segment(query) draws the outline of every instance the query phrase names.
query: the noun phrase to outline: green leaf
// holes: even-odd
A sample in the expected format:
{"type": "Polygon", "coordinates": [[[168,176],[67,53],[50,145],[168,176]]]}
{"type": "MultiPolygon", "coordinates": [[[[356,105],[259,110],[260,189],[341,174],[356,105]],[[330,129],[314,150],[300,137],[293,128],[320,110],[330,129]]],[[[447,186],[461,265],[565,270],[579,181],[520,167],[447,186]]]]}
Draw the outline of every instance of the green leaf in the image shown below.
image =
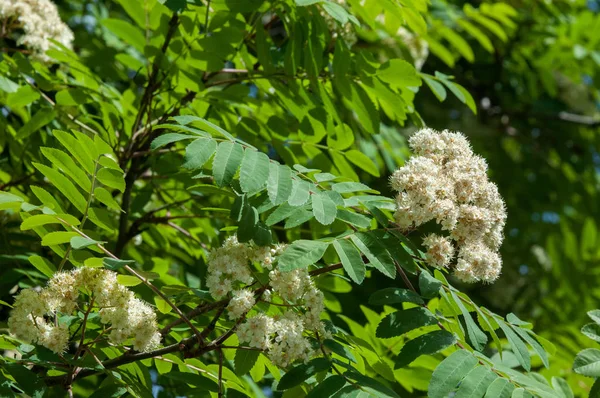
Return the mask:
{"type": "Polygon", "coordinates": [[[429,382],[428,393],[428,398],[444,398],[452,391],[471,369],[477,365],[478,361],[468,350],[459,349],[441,362],[434,371],[429,382]]]}
{"type": "Polygon", "coordinates": [[[442,282],[433,277],[428,271],[422,271],[419,276],[419,289],[422,296],[426,298],[433,298],[439,296],[439,291],[442,286],[442,282]]]}
{"type": "Polygon", "coordinates": [[[416,307],[405,310],[397,311],[389,314],[381,320],[376,330],[376,336],[382,338],[389,338],[398,336],[420,327],[437,324],[437,319],[428,309],[421,307],[416,307]]]}
{"type": "Polygon", "coordinates": [[[332,223],[335,219],[337,214],[337,209],[336,205],[331,198],[326,192],[320,191],[312,195],[312,207],[313,213],[315,217],[318,222],[324,225],[328,225],[332,223]]]}
{"type": "Polygon", "coordinates": [[[60,231],[56,232],[51,232],[43,236],[41,244],[44,246],[49,246],[61,244],[68,243],[72,237],[78,236],[77,232],[65,231],[60,231]]]}
{"type": "Polygon", "coordinates": [[[41,150],[42,154],[54,165],[61,169],[66,174],[85,191],[89,191],[91,188],[91,182],[86,173],[80,167],[76,165],[72,158],[66,153],[60,150],[52,148],[42,147],[41,150]]]}
{"type": "Polygon", "coordinates": [[[342,6],[333,2],[323,2],[322,5],[324,11],[337,21],[343,26],[350,20],[351,16],[342,6]]]}
{"type": "Polygon", "coordinates": [[[498,378],[489,385],[484,398],[510,398],[515,388],[515,387],[511,382],[506,379],[502,378],[498,378]]]}
{"type": "Polygon", "coordinates": [[[383,81],[389,84],[394,88],[417,87],[421,85],[421,80],[417,73],[415,67],[406,61],[401,59],[391,59],[383,64],[377,72],[377,76],[383,81]]]}
{"type": "Polygon", "coordinates": [[[4,76],[0,76],[0,90],[1,90],[7,93],[14,93],[18,91],[20,87],[18,84],[8,78],[4,76]]]}
{"type": "Polygon", "coordinates": [[[366,185],[358,182],[343,182],[337,183],[332,185],[331,189],[337,192],[342,193],[361,192],[365,192],[380,193],[372,189],[366,185]]]}
{"type": "Polygon", "coordinates": [[[369,263],[385,275],[393,279],[396,275],[396,268],[393,260],[386,249],[376,237],[368,233],[358,232],[350,236],[350,238],[364,256],[365,255],[369,261],[369,263]]]}
{"type": "Polygon", "coordinates": [[[593,348],[589,348],[583,350],[578,353],[574,361],[573,368],[574,372],[582,375],[595,378],[600,377],[600,350],[593,348]]]}
{"type": "Polygon", "coordinates": [[[306,396],[306,398],[327,398],[332,396],[342,388],[343,388],[347,381],[342,376],[336,375],[332,375],[327,378],[321,382],[316,385],[306,396]]]}
{"type": "Polygon", "coordinates": [[[112,32],[124,42],[130,45],[143,54],[146,41],[141,30],[134,25],[124,20],[118,19],[109,19],[111,18],[102,20],[102,26],[112,32]]]}
{"type": "Polygon", "coordinates": [[[530,335],[527,331],[517,326],[511,328],[526,342],[531,346],[541,359],[545,367],[549,369],[549,363],[548,356],[546,352],[539,342],[535,340],[535,338],[530,335]]]}
{"type": "Polygon", "coordinates": [[[185,158],[185,162],[182,167],[189,170],[194,170],[202,168],[204,165],[210,158],[217,149],[217,142],[209,138],[200,138],[195,140],[186,147],[185,158]]]}
{"type": "Polygon", "coordinates": [[[307,181],[302,180],[298,179],[294,179],[292,184],[292,188],[290,196],[288,199],[288,203],[292,206],[301,206],[305,204],[309,200],[310,196],[310,190],[312,184],[307,181]]]}
{"type": "Polygon", "coordinates": [[[53,130],[53,134],[59,141],[79,163],[85,170],[90,175],[94,173],[95,167],[94,160],[95,156],[90,156],[82,143],[76,138],[71,134],[63,131],[57,130],[53,130]]]}
{"type": "Polygon", "coordinates": [[[453,396],[456,398],[481,398],[486,392],[491,383],[499,377],[485,366],[477,366],[468,373],[466,377],[462,381],[457,393],[453,396]]]}
{"type": "Polygon", "coordinates": [[[176,116],[172,118],[177,121],[177,123],[184,125],[194,122],[196,122],[208,127],[221,135],[231,141],[236,141],[235,137],[234,137],[228,132],[220,127],[209,121],[200,117],[191,115],[182,115],[180,116],[176,116]]]}
{"type": "Polygon", "coordinates": [[[56,267],[50,261],[43,257],[37,255],[33,255],[28,258],[29,262],[39,271],[49,278],[51,278],[56,271],[56,267]]]}
{"type": "Polygon", "coordinates": [[[287,247],[283,253],[279,258],[278,263],[278,268],[282,271],[290,271],[299,268],[304,268],[314,264],[322,258],[326,250],[329,247],[329,243],[320,241],[302,240],[297,240],[287,247]]]}
{"type": "Polygon", "coordinates": [[[79,225],[79,220],[67,214],[48,215],[44,214],[40,214],[38,215],[34,215],[24,220],[20,226],[21,230],[28,230],[36,227],[41,226],[48,224],[52,224],[63,223],[59,218],[71,225],[79,225]]]}
{"type": "Polygon", "coordinates": [[[356,359],[348,348],[342,344],[334,340],[330,339],[325,339],[323,342],[324,346],[330,349],[331,351],[352,362],[357,363],[356,359]]]}
{"type": "Polygon", "coordinates": [[[50,108],[42,108],[33,115],[30,120],[23,125],[17,132],[16,137],[19,140],[24,139],[48,124],[55,119],[57,114],[55,110],[50,108]]]}
{"type": "Polygon", "coordinates": [[[71,88],[58,91],[55,96],[56,104],[62,106],[77,106],[84,103],[89,102],[89,98],[83,90],[78,88],[71,88]]]}
{"type": "MultiPolygon", "coordinates": [[[[17,383],[18,387],[22,389],[27,395],[33,398],[42,398],[44,395],[47,388],[42,378],[37,374],[20,364],[8,363],[3,363],[3,370],[9,373],[17,383]]],[[[4,377],[3,375],[3,380],[8,380],[4,377]]],[[[13,396],[17,395],[13,391],[13,396]]]]}
{"type": "Polygon", "coordinates": [[[256,208],[252,206],[248,206],[244,208],[237,232],[238,240],[243,243],[248,242],[253,239],[257,229],[257,225],[259,221],[259,216],[258,212],[256,208]]]}
{"type": "Polygon", "coordinates": [[[498,324],[504,333],[510,344],[513,352],[521,365],[525,370],[530,371],[531,366],[530,361],[530,356],[527,348],[523,341],[518,337],[512,329],[501,320],[499,320],[498,324]]]}
{"type": "Polygon", "coordinates": [[[244,152],[243,148],[241,145],[231,142],[222,142],[218,145],[213,164],[213,174],[217,186],[222,187],[230,183],[232,180],[242,160],[244,152]]]}
{"type": "Polygon", "coordinates": [[[453,290],[449,290],[454,301],[460,310],[464,318],[467,328],[467,332],[470,342],[477,351],[482,351],[484,347],[487,342],[487,336],[479,327],[475,322],[469,312],[460,299],[453,290]]]}
{"type": "Polygon", "coordinates": [[[109,208],[117,211],[121,211],[120,205],[114,199],[112,195],[109,191],[102,187],[96,187],[94,190],[94,198],[109,208]]]}
{"type": "Polygon", "coordinates": [[[376,177],[380,176],[379,170],[373,161],[367,155],[357,150],[353,149],[344,153],[347,159],[352,163],[368,173],[376,177]]]}
{"type": "Polygon", "coordinates": [[[125,387],[114,384],[108,384],[95,390],[93,394],[88,397],[91,398],[118,398],[122,396],[127,393],[127,388],[125,387]]]}
{"type": "Polygon", "coordinates": [[[600,396],[600,379],[596,379],[596,380],[592,386],[588,398],[599,398],[600,396]]]}
{"type": "Polygon", "coordinates": [[[432,77],[428,75],[424,74],[421,74],[421,75],[425,81],[425,82],[432,91],[439,101],[442,102],[446,99],[447,95],[447,93],[443,85],[436,80],[432,77]]]}
{"type": "Polygon", "coordinates": [[[12,194],[8,192],[1,192],[0,190],[0,205],[12,203],[20,203],[24,202],[24,199],[19,196],[12,194]]]}
{"type": "Polygon", "coordinates": [[[107,242],[98,241],[80,236],[74,236],[74,237],[70,239],[70,243],[74,250],[75,249],[82,249],[87,247],[90,246],[101,244],[107,242]]]}
{"type": "Polygon", "coordinates": [[[468,61],[472,63],[475,59],[474,54],[472,49],[466,40],[460,35],[453,30],[444,26],[441,26],[440,32],[445,39],[455,48],[456,48],[461,55],[468,61]]]}
{"type": "Polygon", "coordinates": [[[333,245],[342,263],[343,268],[353,281],[358,284],[362,283],[364,279],[366,271],[366,268],[359,252],[351,242],[345,239],[338,239],[333,242],[333,245]]]}
{"type": "Polygon", "coordinates": [[[555,390],[561,394],[563,398],[574,398],[574,394],[572,390],[568,384],[566,380],[560,377],[552,377],[551,381],[553,386],[555,390]]]}
{"type": "Polygon", "coordinates": [[[98,171],[96,176],[97,180],[106,186],[117,190],[124,193],[125,187],[125,182],[123,172],[112,169],[107,168],[103,168],[98,171]]]}
{"type": "Polygon", "coordinates": [[[326,0],[295,0],[296,5],[301,6],[306,6],[318,3],[325,1],[326,0]]]}
{"type": "Polygon", "coordinates": [[[218,384],[213,380],[198,374],[186,372],[172,372],[165,374],[166,377],[176,381],[185,383],[192,386],[206,390],[214,392],[218,392],[219,390],[218,384]]]}
{"type": "Polygon", "coordinates": [[[176,142],[188,139],[193,139],[194,137],[184,134],[172,133],[168,133],[159,136],[152,141],[151,146],[151,150],[155,150],[166,145],[176,142]]]}
{"type": "Polygon", "coordinates": [[[511,398],[533,398],[533,395],[523,388],[521,387],[519,387],[514,390],[511,396],[511,398]]]}
{"type": "Polygon", "coordinates": [[[241,164],[240,173],[240,185],[243,192],[251,194],[261,190],[264,186],[269,176],[269,159],[267,155],[261,152],[250,149],[245,149],[244,156],[241,164]]]}
{"type": "Polygon", "coordinates": [[[359,390],[360,394],[350,396],[357,397],[364,397],[366,393],[368,397],[389,398],[401,398],[393,390],[376,380],[370,377],[363,375],[351,370],[350,370],[344,375],[356,381],[355,385],[351,386],[355,389],[357,385],[362,390],[359,390]]]}
{"type": "Polygon", "coordinates": [[[275,205],[281,204],[289,199],[292,191],[292,170],[287,166],[274,163],[270,163],[269,168],[269,176],[267,180],[267,190],[270,201],[275,205]]]}
{"type": "Polygon", "coordinates": [[[162,375],[170,372],[172,368],[173,364],[173,363],[162,360],[159,358],[155,358],[154,362],[157,370],[160,375],[162,375]]]}
{"type": "Polygon", "coordinates": [[[254,350],[237,349],[235,355],[234,361],[236,374],[240,376],[247,374],[252,368],[255,364],[260,354],[260,351],[254,350]]]}
{"type": "Polygon", "coordinates": [[[399,288],[386,288],[377,291],[370,296],[368,303],[372,305],[388,305],[406,302],[410,302],[419,305],[423,305],[424,303],[422,299],[419,295],[414,292],[410,290],[399,288]]]}
{"type": "Polygon", "coordinates": [[[491,53],[494,51],[493,46],[490,40],[481,30],[471,23],[463,19],[457,19],[457,24],[465,30],[469,34],[477,40],[487,51],[491,53]]]}
{"type": "Polygon", "coordinates": [[[445,330],[437,330],[421,335],[405,343],[398,355],[395,362],[395,368],[401,368],[410,364],[420,356],[425,355],[432,355],[449,347],[456,343],[456,338],[453,334],[445,330]]]}
{"type": "Polygon", "coordinates": [[[33,163],[34,167],[40,171],[83,215],[87,205],[87,201],[70,180],[65,177],[59,172],[47,166],[37,163],[33,163]]]}
{"type": "Polygon", "coordinates": [[[597,342],[600,342],[600,325],[593,323],[589,323],[591,324],[587,324],[581,329],[581,333],[597,342]]]}
{"type": "Polygon", "coordinates": [[[125,266],[126,265],[134,264],[136,262],[133,260],[125,260],[109,258],[103,258],[103,264],[106,268],[110,270],[115,271],[125,266]]]}
{"type": "Polygon", "coordinates": [[[598,324],[600,324],[600,310],[596,309],[597,310],[592,310],[587,312],[587,314],[592,320],[598,324]]]}
{"type": "Polygon", "coordinates": [[[296,227],[312,219],[313,218],[313,214],[311,210],[308,210],[304,207],[300,207],[295,209],[297,210],[291,214],[287,219],[284,228],[288,229],[296,227]]]}
{"type": "Polygon", "coordinates": [[[289,389],[298,385],[317,373],[330,369],[330,362],[325,358],[319,357],[321,358],[316,358],[310,361],[306,364],[299,365],[293,368],[284,375],[279,381],[277,385],[277,390],[281,391],[289,389]]]}
{"type": "Polygon", "coordinates": [[[287,218],[292,214],[298,210],[298,208],[292,206],[287,203],[284,203],[276,209],[267,217],[266,221],[266,225],[271,226],[287,218]]]}
{"type": "Polygon", "coordinates": [[[371,227],[371,218],[361,214],[357,213],[344,209],[337,209],[337,213],[336,215],[337,219],[345,222],[352,225],[365,229],[371,227]]]}

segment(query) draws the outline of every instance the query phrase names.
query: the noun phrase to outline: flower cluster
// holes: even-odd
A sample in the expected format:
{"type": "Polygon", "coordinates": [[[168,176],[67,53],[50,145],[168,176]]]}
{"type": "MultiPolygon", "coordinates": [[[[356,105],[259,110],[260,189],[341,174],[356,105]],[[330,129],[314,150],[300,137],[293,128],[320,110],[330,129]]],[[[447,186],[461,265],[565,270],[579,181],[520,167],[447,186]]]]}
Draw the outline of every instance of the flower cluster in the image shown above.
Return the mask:
{"type": "Polygon", "coordinates": [[[208,261],[207,286],[214,298],[219,299],[230,294],[229,302],[226,308],[229,319],[241,321],[253,308],[259,299],[270,304],[270,308],[278,314],[272,315],[258,312],[242,322],[236,332],[240,342],[249,344],[249,346],[263,350],[276,365],[284,367],[299,359],[306,361],[316,354],[309,338],[310,334],[318,333],[320,337],[326,338],[330,335],[325,329],[320,317],[324,309],[324,295],[315,285],[307,270],[299,269],[286,272],[273,268],[276,258],[285,248],[281,245],[270,247],[256,247],[238,242],[234,235],[225,241],[223,246],[211,252],[208,261]],[[269,282],[255,292],[247,287],[255,281],[251,269],[253,263],[257,263],[264,272],[268,271],[269,282]]]}
{"type": "Polygon", "coordinates": [[[316,354],[306,332],[320,333],[318,334],[326,339],[329,335],[319,317],[324,309],[323,294],[314,284],[306,270],[295,270],[287,272],[274,270],[269,273],[271,291],[268,299],[279,298],[284,302],[286,310],[272,317],[264,314],[259,314],[250,318],[240,326],[237,332],[238,337],[241,342],[247,342],[250,346],[265,350],[270,359],[278,366],[285,367],[297,360],[307,361],[316,354]]]}
{"type": "Polygon", "coordinates": [[[241,285],[250,285],[254,280],[249,267],[249,263],[254,262],[260,263],[264,268],[271,269],[275,257],[283,250],[283,246],[279,245],[274,247],[254,247],[249,244],[239,243],[236,236],[231,236],[224,242],[223,246],[214,250],[209,254],[207,267],[208,273],[206,284],[212,296],[216,299],[221,299],[241,285]]]}
{"type": "Polygon", "coordinates": [[[481,281],[492,282],[499,276],[501,269],[501,259],[497,252],[503,240],[503,230],[506,218],[505,205],[495,184],[487,179],[487,165],[484,159],[474,154],[465,136],[460,133],[445,131],[440,133],[430,129],[423,129],[411,137],[409,143],[415,154],[404,166],[395,172],[391,178],[392,187],[398,192],[395,219],[401,228],[412,228],[434,219],[449,236],[429,235],[424,239],[423,244],[427,249],[427,259],[433,267],[446,267],[454,256],[453,240],[458,249],[458,258],[454,274],[461,279],[470,282],[481,281]]]}
{"type": "Polygon", "coordinates": [[[17,39],[17,45],[23,45],[29,49],[35,57],[45,62],[49,62],[50,58],[44,54],[51,46],[50,39],[54,40],[71,49],[74,36],[72,32],[69,28],[61,19],[55,4],[49,0],[0,0],[0,17],[7,31],[16,31],[23,32],[17,39]]]}
{"type": "Polygon", "coordinates": [[[14,307],[7,322],[12,334],[27,342],[40,344],[57,353],[62,353],[67,349],[69,334],[68,326],[60,323],[57,314],[69,315],[76,309],[81,292],[90,296],[88,305],[98,309],[101,322],[110,325],[109,341],[114,344],[124,344],[128,338],[133,338],[133,348],[139,351],[149,351],[159,346],[161,337],[157,330],[156,315],[153,309],[146,303],[136,298],[132,292],[117,282],[117,273],[103,269],[83,267],[69,272],[58,272],[50,280],[47,286],[39,291],[32,289],[24,289],[16,296],[14,307]],[[50,318],[57,319],[57,322],[48,322],[50,318]]]}

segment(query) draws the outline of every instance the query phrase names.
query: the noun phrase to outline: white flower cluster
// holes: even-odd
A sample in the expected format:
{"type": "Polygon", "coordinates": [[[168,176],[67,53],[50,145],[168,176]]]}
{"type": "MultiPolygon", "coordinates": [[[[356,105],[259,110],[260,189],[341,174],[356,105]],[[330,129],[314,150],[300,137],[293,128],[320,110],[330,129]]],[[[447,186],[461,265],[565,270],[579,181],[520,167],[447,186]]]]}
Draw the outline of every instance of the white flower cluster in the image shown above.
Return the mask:
{"type": "Polygon", "coordinates": [[[17,39],[17,44],[25,46],[32,52],[33,56],[45,62],[49,62],[50,58],[44,54],[53,44],[48,40],[52,39],[60,43],[69,48],[71,48],[74,37],[72,32],[69,28],[61,19],[55,4],[49,0],[0,0],[0,18],[6,30],[13,32],[17,31],[22,33],[17,39]]]}
{"type": "Polygon", "coordinates": [[[231,297],[227,306],[228,316],[231,320],[239,320],[255,306],[257,298],[252,290],[246,287],[254,282],[251,269],[252,263],[259,263],[263,269],[269,270],[269,284],[263,287],[260,299],[286,310],[274,316],[259,313],[247,319],[241,324],[236,332],[241,343],[247,343],[252,347],[262,349],[275,364],[284,367],[299,359],[307,360],[316,354],[308,337],[309,332],[317,332],[326,339],[329,335],[319,317],[324,309],[323,294],[314,284],[307,270],[295,270],[286,273],[272,268],[276,258],[286,246],[280,245],[273,247],[256,247],[238,242],[236,237],[232,236],[225,241],[223,246],[211,252],[208,259],[207,287],[215,299],[220,299],[231,293],[231,297]]]}
{"type": "Polygon", "coordinates": [[[8,320],[8,325],[12,334],[27,342],[40,344],[57,353],[62,353],[67,349],[69,334],[68,326],[46,320],[59,313],[64,315],[71,314],[77,307],[77,301],[82,291],[91,297],[89,304],[98,308],[101,321],[105,324],[110,324],[110,332],[107,337],[111,343],[119,345],[125,343],[127,339],[132,338],[134,349],[141,351],[149,351],[159,346],[161,336],[157,329],[156,314],[148,304],[136,298],[132,292],[117,282],[117,273],[103,269],[83,267],[67,272],[58,272],[50,280],[47,287],[38,292],[32,289],[24,289],[16,296],[14,307],[8,320]]]}
{"type": "Polygon", "coordinates": [[[282,251],[284,246],[280,245],[273,247],[254,247],[249,244],[239,243],[236,236],[231,236],[224,242],[223,246],[214,250],[209,254],[207,267],[208,273],[206,284],[212,296],[216,299],[221,299],[234,290],[236,290],[236,286],[251,284],[254,280],[249,267],[249,262],[257,262],[267,269],[271,269],[275,256],[282,251]]]}
{"type": "Polygon", "coordinates": [[[288,272],[274,270],[269,273],[271,291],[269,298],[277,296],[283,300],[287,309],[281,314],[271,317],[264,314],[259,314],[249,319],[239,327],[237,334],[240,342],[247,342],[250,346],[265,350],[273,363],[281,367],[285,367],[297,360],[307,361],[316,354],[307,336],[307,332],[318,332],[323,339],[330,337],[320,319],[320,315],[324,309],[323,293],[317,289],[306,270],[295,270],[288,272]]]}
{"type": "Polygon", "coordinates": [[[430,235],[422,242],[427,249],[427,258],[431,265],[437,267],[446,267],[454,256],[453,240],[458,247],[458,258],[454,274],[462,280],[470,282],[480,281],[493,282],[501,273],[501,259],[497,252],[503,240],[503,230],[506,218],[505,205],[495,184],[487,179],[487,165],[484,159],[474,154],[465,136],[460,133],[445,131],[440,133],[430,129],[423,129],[411,137],[409,143],[415,154],[405,165],[394,173],[391,178],[392,187],[398,192],[395,219],[401,228],[411,228],[435,219],[442,229],[449,232],[449,236],[430,235]]]}

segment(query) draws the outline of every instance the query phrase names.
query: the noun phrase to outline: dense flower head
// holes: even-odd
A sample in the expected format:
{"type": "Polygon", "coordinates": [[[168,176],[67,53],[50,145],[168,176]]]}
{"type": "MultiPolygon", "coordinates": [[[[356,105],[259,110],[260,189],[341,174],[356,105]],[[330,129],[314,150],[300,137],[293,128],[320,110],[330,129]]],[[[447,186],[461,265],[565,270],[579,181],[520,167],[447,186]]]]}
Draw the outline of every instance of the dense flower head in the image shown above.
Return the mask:
{"type": "Polygon", "coordinates": [[[423,129],[412,136],[408,142],[415,155],[391,176],[391,186],[398,192],[395,219],[400,228],[409,229],[433,220],[439,224],[442,230],[448,232],[448,236],[430,235],[424,239],[423,244],[427,249],[427,260],[434,267],[446,267],[454,256],[454,243],[458,249],[458,259],[454,275],[465,281],[473,282],[478,281],[492,282],[499,276],[501,268],[501,260],[497,252],[502,242],[506,215],[505,205],[495,184],[489,181],[487,175],[487,163],[484,159],[474,154],[466,137],[460,133],[447,131],[439,132],[429,129],[423,129]]]}
{"type": "Polygon", "coordinates": [[[249,264],[252,263],[258,263],[263,267],[267,269],[272,269],[276,256],[282,252],[285,246],[281,245],[259,247],[246,243],[240,243],[235,235],[226,239],[222,246],[210,252],[207,263],[208,273],[206,285],[214,299],[221,299],[231,292],[242,286],[251,284],[254,280],[249,264]]]}
{"type": "Polygon", "coordinates": [[[33,56],[45,62],[49,62],[50,58],[45,54],[47,50],[51,48],[50,39],[57,41],[68,48],[72,48],[72,42],[74,37],[72,32],[69,28],[61,19],[55,4],[49,0],[0,0],[0,18],[6,30],[16,32],[22,32],[16,39],[18,45],[22,45],[26,47],[31,51],[33,56]]]}
{"type": "Polygon", "coordinates": [[[157,329],[156,315],[152,307],[143,301],[136,298],[132,292],[118,283],[116,273],[105,269],[82,267],[69,272],[58,272],[50,280],[47,286],[39,292],[32,289],[24,289],[16,297],[13,309],[8,320],[10,332],[28,343],[37,343],[57,353],[63,353],[67,348],[69,337],[69,329],[57,319],[56,323],[45,320],[58,314],[68,315],[78,308],[78,300],[83,292],[89,296],[91,301],[86,304],[100,308],[99,315],[102,323],[109,324],[111,329],[107,339],[112,343],[119,345],[132,337],[134,349],[141,351],[148,351],[160,346],[160,334],[157,329]]]}

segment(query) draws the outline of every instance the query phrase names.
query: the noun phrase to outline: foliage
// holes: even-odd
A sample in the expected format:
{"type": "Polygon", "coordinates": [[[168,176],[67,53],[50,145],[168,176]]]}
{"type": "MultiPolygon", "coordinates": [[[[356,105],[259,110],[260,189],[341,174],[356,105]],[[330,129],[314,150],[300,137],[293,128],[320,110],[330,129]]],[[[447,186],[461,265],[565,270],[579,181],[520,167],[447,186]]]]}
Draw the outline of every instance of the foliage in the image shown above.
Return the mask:
{"type": "MultiPolygon", "coordinates": [[[[598,275],[590,265],[598,259],[596,224],[582,209],[595,198],[596,173],[581,166],[596,138],[587,128],[595,123],[594,104],[566,91],[580,89],[597,95],[582,76],[597,76],[600,46],[594,33],[600,18],[580,5],[532,4],[533,10],[521,13],[507,2],[458,5],[441,1],[249,1],[244,0],[112,2],[58,2],[59,12],[75,32],[73,50],[57,43],[47,53],[51,63],[31,57],[14,37],[0,36],[4,49],[0,67],[1,132],[0,137],[0,251],[3,325],[18,289],[42,286],[61,270],[84,267],[103,267],[119,273],[118,281],[156,308],[163,347],[147,352],[134,352],[129,345],[110,344],[103,336],[107,328],[89,307],[59,321],[68,324],[71,343],[66,353],[58,353],[2,333],[1,395],[64,396],[65,389],[75,396],[264,396],[411,396],[568,397],[590,388],[569,372],[575,352],[585,343],[570,343],[571,323],[581,320],[580,282],[594,290],[598,275]],[[457,124],[490,125],[505,115],[529,128],[550,114],[538,105],[549,98],[564,108],[547,107],[563,122],[574,123],[573,111],[585,114],[585,126],[573,136],[571,144],[587,148],[574,161],[567,147],[548,144],[547,171],[535,174],[534,185],[509,186],[515,175],[502,166],[532,171],[537,143],[521,142],[503,121],[508,134],[493,141],[503,154],[489,157],[492,173],[509,205],[508,241],[504,250],[504,274],[495,286],[465,287],[444,271],[431,268],[417,243],[430,226],[408,234],[392,221],[396,205],[385,179],[410,156],[402,128],[457,124]],[[326,336],[309,335],[318,356],[278,368],[266,352],[241,342],[235,332],[243,320],[226,317],[231,296],[216,301],[206,283],[209,255],[234,233],[240,242],[254,247],[287,244],[274,266],[282,272],[305,270],[324,296],[326,336]],[[533,241],[552,262],[551,271],[539,273],[540,283],[531,283],[518,272],[521,262],[528,262],[533,241]],[[566,202],[578,208],[556,228],[543,229],[530,221],[530,212],[562,214],[566,202]],[[559,188],[547,204],[529,192],[546,184],[555,187],[582,177],[581,190],[573,194],[559,188]],[[447,120],[438,109],[460,109],[461,119],[447,120]],[[500,114],[478,103],[484,98],[501,108],[500,114]],[[511,306],[525,319],[536,319],[536,330],[512,312],[511,306]],[[502,85],[502,96],[494,96],[494,83],[502,85]],[[542,297],[529,312],[530,297],[542,297]],[[522,286],[521,297],[513,297],[514,286],[522,286]],[[540,36],[550,45],[541,53],[540,36]],[[581,275],[575,276],[568,269],[573,263],[581,275]],[[512,230],[527,238],[515,240],[512,230]]],[[[252,312],[278,316],[294,304],[264,299],[269,269],[254,263],[252,293],[258,302],[252,312]]],[[[595,354],[576,358],[576,362],[595,360],[595,354]]],[[[589,306],[595,297],[591,294],[581,299],[589,306]]],[[[595,336],[595,323],[583,330],[595,336]]]]}

